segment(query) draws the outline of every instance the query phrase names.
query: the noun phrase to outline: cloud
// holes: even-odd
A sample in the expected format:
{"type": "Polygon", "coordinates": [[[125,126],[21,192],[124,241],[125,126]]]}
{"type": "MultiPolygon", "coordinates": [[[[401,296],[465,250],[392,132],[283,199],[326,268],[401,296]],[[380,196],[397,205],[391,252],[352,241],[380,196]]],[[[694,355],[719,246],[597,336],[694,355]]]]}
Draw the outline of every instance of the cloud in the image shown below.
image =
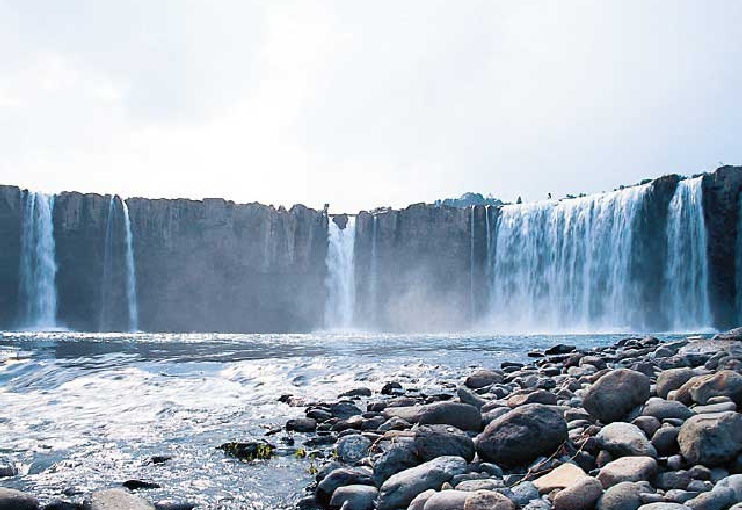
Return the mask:
{"type": "Polygon", "coordinates": [[[74,1],[61,3],[33,1],[0,3],[0,18],[7,21],[0,40],[0,181],[47,190],[73,189],[150,196],[223,196],[237,200],[289,204],[300,201],[316,207],[330,201],[334,210],[355,210],[380,205],[399,205],[477,190],[510,200],[603,190],[669,172],[691,173],[712,168],[719,161],[742,162],[742,151],[736,139],[742,125],[739,91],[742,78],[742,41],[732,36],[742,20],[742,5],[731,0],[704,5],[692,1],[534,2],[292,2],[74,1]]]}

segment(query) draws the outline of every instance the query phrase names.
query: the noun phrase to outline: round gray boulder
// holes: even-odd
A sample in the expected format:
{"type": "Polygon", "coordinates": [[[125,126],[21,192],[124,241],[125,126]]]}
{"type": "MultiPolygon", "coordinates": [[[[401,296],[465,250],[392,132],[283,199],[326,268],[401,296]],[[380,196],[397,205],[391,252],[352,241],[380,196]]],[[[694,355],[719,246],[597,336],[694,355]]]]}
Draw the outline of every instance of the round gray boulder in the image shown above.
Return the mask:
{"type": "Polygon", "coordinates": [[[651,381],[647,376],[639,372],[625,369],[612,370],[604,375],[589,388],[583,400],[583,406],[591,416],[605,423],[609,423],[620,420],[628,414],[631,410],[647,401],[650,396],[651,381]]]}

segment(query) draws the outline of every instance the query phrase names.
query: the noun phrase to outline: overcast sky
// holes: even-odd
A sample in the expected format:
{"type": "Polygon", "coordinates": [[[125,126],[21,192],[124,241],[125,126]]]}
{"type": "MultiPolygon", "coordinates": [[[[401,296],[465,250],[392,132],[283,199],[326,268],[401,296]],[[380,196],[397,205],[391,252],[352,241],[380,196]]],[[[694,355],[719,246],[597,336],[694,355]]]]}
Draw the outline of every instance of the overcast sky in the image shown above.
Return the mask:
{"type": "Polygon", "coordinates": [[[715,168],[718,162],[742,164],[742,4],[739,0],[491,1],[226,1],[0,0],[0,182],[47,191],[76,190],[153,197],[225,197],[241,202],[329,204],[335,213],[383,205],[398,206],[476,191],[509,200],[598,191],[668,173],[691,174],[715,168]]]}

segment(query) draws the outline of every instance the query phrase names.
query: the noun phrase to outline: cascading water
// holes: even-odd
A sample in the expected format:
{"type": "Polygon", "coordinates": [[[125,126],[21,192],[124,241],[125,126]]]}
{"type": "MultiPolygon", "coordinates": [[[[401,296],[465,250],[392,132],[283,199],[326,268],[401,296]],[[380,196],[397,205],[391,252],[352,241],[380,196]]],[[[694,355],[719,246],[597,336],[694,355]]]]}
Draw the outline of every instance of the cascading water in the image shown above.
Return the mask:
{"type": "Polygon", "coordinates": [[[56,316],[57,300],[55,282],[57,267],[55,260],[55,245],[53,229],[53,218],[54,196],[36,192],[22,191],[21,197],[23,206],[22,227],[20,248],[19,291],[20,318],[22,326],[37,329],[52,328],[56,327],[56,316]]]}
{"type": "Polygon", "coordinates": [[[325,308],[325,327],[332,329],[347,329],[353,327],[353,322],[355,303],[354,254],[355,234],[355,218],[349,216],[345,228],[341,228],[333,219],[329,220],[328,237],[328,249],[326,259],[327,275],[326,279],[327,297],[325,308]]]}
{"type": "Polygon", "coordinates": [[[99,324],[99,331],[106,331],[110,326],[110,319],[109,317],[111,296],[110,292],[113,285],[112,279],[113,275],[113,258],[114,254],[113,241],[113,234],[115,215],[115,196],[111,196],[106,223],[106,229],[104,243],[103,277],[101,288],[101,298],[99,324]]]}
{"type": "Polygon", "coordinates": [[[377,217],[374,213],[372,217],[372,237],[371,254],[368,289],[368,298],[370,306],[370,312],[371,324],[376,325],[377,315],[377,285],[378,271],[377,248],[377,217]]]}
{"type": "Polygon", "coordinates": [[[675,330],[684,330],[708,327],[711,323],[708,284],[708,271],[707,240],[702,201],[702,177],[682,180],[678,185],[669,206],[667,232],[666,300],[668,304],[668,316],[670,327],[675,330]]]}
{"type": "Polygon", "coordinates": [[[126,200],[121,200],[124,219],[125,232],[126,260],[127,277],[126,282],[127,301],[129,318],[129,331],[138,331],[138,313],[136,283],[136,270],[133,237],[128,207],[126,200]]]}
{"type": "Polygon", "coordinates": [[[530,331],[541,329],[582,330],[628,328],[636,321],[631,318],[637,307],[637,294],[630,275],[632,246],[637,212],[648,189],[648,184],[582,198],[501,207],[498,219],[494,250],[492,292],[492,322],[496,329],[530,331]]]}
{"type": "Polygon", "coordinates": [[[470,319],[473,321],[476,315],[475,304],[475,275],[474,277],[475,264],[475,206],[470,206],[470,226],[469,275],[469,289],[470,319]]]}

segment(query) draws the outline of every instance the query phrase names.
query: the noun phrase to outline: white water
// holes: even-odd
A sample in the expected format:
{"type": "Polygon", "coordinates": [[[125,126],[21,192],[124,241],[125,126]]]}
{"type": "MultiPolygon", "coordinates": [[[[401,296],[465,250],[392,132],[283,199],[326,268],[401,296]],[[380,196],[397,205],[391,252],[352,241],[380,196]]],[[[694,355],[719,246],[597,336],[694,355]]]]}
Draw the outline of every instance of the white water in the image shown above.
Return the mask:
{"type": "Polygon", "coordinates": [[[20,318],[23,327],[38,329],[56,328],[56,316],[57,300],[55,282],[57,267],[55,260],[55,243],[53,233],[53,218],[54,196],[36,192],[23,191],[21,196],[23,211],[20,249],[19,290],[20,318]]]}
{"type": "Polygon", "coordinates": [[[348,329],[354,326],[353,322],[355,303],[354,254],[355,234],[355,218],[349,217],[346,225],[343,230],[330,218],[328,230],[328,249],[326,259],[327,274],[325,283],[327,288],[327,297],[325,305],[325,327],[332,329],[348,329]]]}
{"type": "Polygon", "coordinates": [[[702,195],[702,177],[680,181],[677,187],[668,211],[667,237],[666,295],[669,323],[672,330],[686,330],[702,327],[706,327],[712,323],[710,313],[708,281],[707,237],[703,214],[702,195]]]}
{"type": "Polygon", "coordinates": [[[575,199],[503,206],[498,217],[493,268],[491,326],[500,331],[519,329],[531,331],[550,328],[560,330],[614,330],[630,328],[634,322],[632,315],[637,311],[638,297],[630,276],[631,249],[634,238],[636,216],[648,188],[647,184],[618,191],[575,199]]]}
{"type": "Polygon", "coordinates": [[[377,248],[377,217],[374,213],[372,217],[372,237],[371,256],[369,276],[368,289],[370,316],[371,324],[376,326],[377,314],[377,283],[378,271],[377,248]]]}
{"type": "Polygon", "coordinates": [[[101,298],[99,324],[99,330],[103,331],[108,329],[109,325],[110,295],[110,290],[112,286],[113,264],[113,223],[115,216],[115,196],[111,196],[106,224],[106,230],[104,244],[103,277],[101,287],[101,298]]]}
{"type": "Polygon", "coordinates": [[[129,319],[129,331],[138,331],[138,311],[136,293],[136,270],[133,237],[128,207],[125,200],[121,200],[124,218],[125,230],[126,258],[127,278],[126,282],[127,300],[129,319]]]}

